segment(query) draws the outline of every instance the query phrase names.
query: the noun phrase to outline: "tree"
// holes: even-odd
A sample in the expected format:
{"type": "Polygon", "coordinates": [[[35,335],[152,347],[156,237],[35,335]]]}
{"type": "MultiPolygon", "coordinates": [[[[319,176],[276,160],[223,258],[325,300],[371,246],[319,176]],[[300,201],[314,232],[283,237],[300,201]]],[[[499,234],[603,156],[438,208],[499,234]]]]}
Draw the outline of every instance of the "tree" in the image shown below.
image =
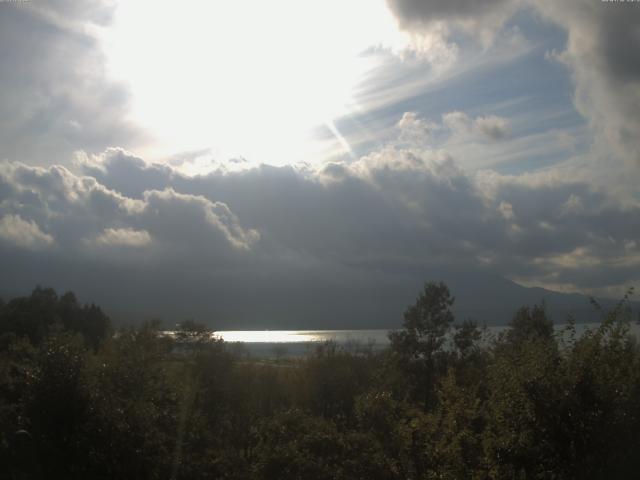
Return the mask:
{"type": "Polygon", "coordinates": [[[454,300],[447,286],[442,282],[427,282],[416,300],[415,304],[408,307],[404,314],[403,330],[390,332],[389,336],[391,343],[391,349],[403,370],[411,377],[416,388],[415,394],[424,399],[426,409],[433,400],[434,384],[439,373],[443,373],[446,368],[446,357],[443,347],[447,334],[454,320],[454,316],[451,310],[454,300]]]}
{"type": "Polygon", "coordinates": [[[175,339],[182,344],[183,348],[201,348],[211,341],[212,341],[212,331],[204,324],[198,322],[193,319],[188,319],[178,324],[175,333],[175,339]]]}
{"type": "Polygon", "coordinates": [[[462,358],[466,357],[472,353],[478,348],[478,343],[482,337],[482,330],[479,329],[477,323],[469,319],[464,321],[461,325],[456,325],[456,331],[453,337],[454,344],[459,353],[462,358]]]}
{"type": "Polygon", "coordinates": [[[56,309],[58,299],[57,295],[53,289],[37,286],[33,291],[31,295],[27,297],[20,297],[12,299],[2,308],[0,318],[0,333],[11,332],[19,336],[26,336],[34,344],[39,344],[47,335],[49,327],[55,322],[60,320],[57,314],[56,309]]]}
{"type": "Polygon", "coordinates": [[[552,320],[548,318],[544,303],[540,305],[535,305],[531,308],[528,306],[521,307],[516,313],[509,324],[510,328],[507,334],[507,339],[515,343],[519,343],[526,339],[532,338],[543,339],[551,339],[554,333],[554,329],[552,320]]]}
{"type": "Polygon", "coordinates": [[[110,320],[99,307],[93,304],[89,305],[81,305],[71,291],[59,297],[53,289],[38,287],[27,297],[16,297],[0,308],[0,333],[11,332],[19,336],[26,336],[34,344],[40,344],[49,334],[54,325],[59,324],[67,331],[82,334],[85,342],[95,350],[98,346],[108,335],[111,330],[110,320]]]}
{"type": "Polygon", "coordinates": [[[87,351],[81,336],[60,330],[53,329],[41,345],[37,354],[37,368],[33,379],[27,390],[25,409],[30,424],[24,426],[33,437],[42,469],[52,478],[69,478],[74,470],[76,459],[83,457],[85,443],[81,440],[80,431],[90,415],[90,405],[84,381],[84,374],[87,362],[87,351]]]}

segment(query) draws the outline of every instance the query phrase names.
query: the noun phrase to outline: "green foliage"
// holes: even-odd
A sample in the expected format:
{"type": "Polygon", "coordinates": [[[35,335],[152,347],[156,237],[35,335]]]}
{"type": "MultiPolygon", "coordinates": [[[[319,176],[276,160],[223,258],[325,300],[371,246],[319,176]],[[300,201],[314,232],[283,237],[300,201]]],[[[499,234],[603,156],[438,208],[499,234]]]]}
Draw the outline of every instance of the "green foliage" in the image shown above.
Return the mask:
{"type": "Polygon", "coordinates": [[[111,329],[109,318],[95,305],[81,305],[73,293],[68,292],[59,297],[53,289],[48,288],[36,287],[30,296],[15,298],[4,304],[0,304],[0,334],[8,332],[21,336],[26,336],[33,344],[38,344],[48,336],[51,329],[57,324],[61,325],[64,330],[81,334],[89,346],[95,349],[108,335],[111,329]]]}
{"type": "Polygon", "coordinates": [[[107,342],[86,369],[85,384],[90,400],[90,419],[84,427],[88,445],[86,463],[93,476],[104,478],[167,478],[171,470],[173,453],[178,421],[177,416],[179,399],[171,368],[171,342],[159,336],[156,324],[146,324],[136,330],[130,328],[120,331],[116,337],[107,342]]]}
{"type": "Polygon", "coordinates": [[[396,478],[413,478],[420,465],[424,464],[425,453],[420,445],[416,445],[416,435],[424,418],[424,414],[410,402],[399,400],[389,391],[382,389],[373,389],[357,398],[356,413],[359,430],[368,434],[372,441],[380,450],[388,471],[396,478]]]}
{"type": "Polygon", "coordinates": [[[455,370],[451,369],[441,383],[438,406],[432,416],[432,422],[434,431],[430,451],[433,456],[430,471],[431,477],[450,479],[466,478],[471,479],[478,478],[486,478],[483,442],[487,419],[485,407],[486,399],[486,387],[482,381],[469,382],[460,380],[455,370]]]}
{"type": "Polygon", "coordinates": [[[371,380],[373,358],[369,355],[361,356],[352,355],[335,344],[329,342],[316,347],[315,351],[305,359],[301,366],[300,371],[305,390],[304,402],[312,413],[339,422],[345,422],[354,417],[354,405],[356,397],[367,389],[371,380]]]}
{"type": "Polygon", "coordinates": [[[29,427],[29,421],[25,411],[27,393],[35,381],[37,369],[36,362],[36,350],[27,339],[17,337],[13,334],[5,334],[0,337],[0,478],[10,478],[10,472],[6,469],[14,463],[28,464],[32,462],[28,453],[24,454],[25,459],[17,458],[14,446],[13,433],[22,429],[29,427]]]}
{"type": "Polygon", "coordinates": [[[367,434],[353,431],[341,431],[332,421],[313,416],[296,409],[281,412],[263,421],[259,426],[253,473],[253,478],[266,480],[289,479],[307,479],[311,480],[330,479],[378,479],[382,480],[400,478],[386,459],[379,445],[367,434]]]}
{"type": "Polygon", "coordinates": [[[438,283],[428,282],[414,304],[408,307],[404,314],[403,330],[392,332],[390,336],[393,350],[402,355],[418,360],[428,358],[441,349],[454,318],[451,308],[454,302],[454,298],[450,294],[448,287],[442,282],[438,283]]]}
{"type": "Polygon", "coordinates": [[[404,329],[400,331],[394,331],[389,334],[391,349],[400,370],[408,375],[408,383],[413,386],[412,396],[423,401],[425,409],[430,408],[435,400],[435,388],[438,378],[446,369],[448,355],[443,350],[446,337],[454,320],[451,308],[455,300],[450,294],[448,287],[442,282],[437,283],[427,282],[414,304],[408,307],[404,314],[404,329]]]}
{"type": "Polygon", "coordinates": [[[63,477],[74,473],[76,457],[82,456],[83,446],[81,431],[89,418],[90,408],[88,393],[83,385],[83,375],[88,356],[82,337],[61,331],[55,331],[41,344],[36,357],[36,375],[29,387],[26,397],[25,413],[29,420],[28,428],[35,441],[35,450],[40,452],[43,471],[47,472],[53,477],[63,477]]]}
{"type": "Polygon", "coordinates": [[[542,305],[535,305],[531,308],[528,306],[521,307],[516,313],[509,324],[510,328],[507,332],[508,341],[514,343],[520,343],[525,340],[546,339],[550,340],[554,333],[553,323],[547,316],[544,304],[542,305]]]}
{"type": "Polygon", "coordinates": [[[453,336],[453,342],[456,349],[460,356],[464,358],[477,353],[482,336],[482,331],[473,320],[467,319],[460,325],[455,325],[456,332],[453,336]]]}
{"type": "Polygon", "coordinates": [[[467,320],[453,329],[452,298],[445,284],[426,284],[415,304],[406,309],[404,329],[391,334],[391,348],[378,354],[366,349],[354,352],[331,343],[323,344],[301,359],[256,360],[213,337],[203,325],[184,321],[175,337],[161,335],[157,322],[120,330],[109,336],[98,307],[81,307],[71,293],[59,297],[51,290],[37,288],[31,296],[0,304],[0,478],[282,479],[532,479],[636,478],[640,463],[640,347],[631,332],[631,318],[624,300],[610,312],[603,312],[603,322],[579,336],[573,323],[557,334],[542,306],[520,308],[505,333],[491,342],[473,322],[467,320]]]}

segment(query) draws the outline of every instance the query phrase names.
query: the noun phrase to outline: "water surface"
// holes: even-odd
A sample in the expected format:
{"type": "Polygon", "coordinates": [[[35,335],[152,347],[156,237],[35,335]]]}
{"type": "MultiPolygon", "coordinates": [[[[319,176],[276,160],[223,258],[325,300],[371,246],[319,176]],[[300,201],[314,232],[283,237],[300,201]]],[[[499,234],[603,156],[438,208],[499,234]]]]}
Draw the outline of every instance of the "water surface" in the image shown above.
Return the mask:
{"type": "MultiPolygon", "coordinates": [[[[307,353],[320,343],[330,341],[348,350],[354,350],[365,348],[379,350],[389,345],[388,333],[392,330],[382,329],[353,329],[349,330],[223,330],[214,332],[215,336],[221,338],[226,342],[242,345],[249,353],[269,356],[276,355],[295,356],[307,353]]],[[[503,326],[486,327],[485,341],[490,341],[509,327],[503,326]]],[[[597,329],[598,323],[575,324],[575,331],[576,337],[580,336],[588,329],[597,329]]],[[[559,324],[554,327],[561,337],[568,339],[569,335],[566,324],[559,324]]],[[[634,323],[630,325],[630,332],[638,337],[640,333],[640,327],[634,323]]]]}

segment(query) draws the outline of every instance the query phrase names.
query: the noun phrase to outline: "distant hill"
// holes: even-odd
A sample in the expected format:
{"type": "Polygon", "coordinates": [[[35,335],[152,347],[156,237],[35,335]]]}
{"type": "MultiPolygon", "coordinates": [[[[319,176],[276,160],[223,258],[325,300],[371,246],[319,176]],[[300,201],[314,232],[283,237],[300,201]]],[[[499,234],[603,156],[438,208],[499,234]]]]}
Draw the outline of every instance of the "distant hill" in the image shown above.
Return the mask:
{"type": "MultiPolygon", "coordinates": [[[[82,277],[74,283],[43,282],[43,286],[50,286],[61,292],[72,290],[82,302],[93,302],[102,307],[116,325],[137,324],[149,319],[160,319],[168,329],[178,322],[192,318],[215,329],[261,330],[266,329],[384,329],[401,327],[405,308],[414,302],[425,281],[445,281],[455,298],[454,312],[458,321],[469,318],[490,326],[507,324],[519,307],[545,302],[548,312],[555,323],[565,323],[569,314],[579,323],[600,321],[601,317],[585,295],[560,293],[540,288],[528,288],[486,271],[442,268],[399,273],[372,271],[368,278],[359,277],[353,280],[341,277],[315,278],[291,276],[290,282],[271,282],[258,276],[245,280],[241,289],[234,283],[211,285],[203,283],[198,288],[178,290],[158,290],[150,278],[119,278],[117,282],[109,276],[82,277]]],[[[23,286],[13,285],[12,292],[4,288],[2,299],[29,294],[34,285],[24,282],[23,286]]],[[[605,309],[613,308],[619,299],[597,299],[605,309]]],[[[636,319],[640,311],[640,302],[629,302],[636,319]]]]}
{"type": "MultiPolygon", "coordinates": [[[[555,323],[565,323],[570,314],[578,323],[596,322],[600,321],[602,316],[591,303],[588,296],[575,293],[561,293],[537,287],[525,287],[499,276],[476,274],[467,272],[461,275],[443,273],[439,276],[449,287],[456,299],[455,306],[456,318],[460,320],[470,318],[487,325],[504,325],[508,323],[517,309],[524,305],[540,304],[543,300],[548,312],[555,323]]],[[[597,298],[598,303],[606,310],[613,309],[620,299],[597,298]]],[[[629,305],[634,313],[634,319],[640,312],[640,302],[630,301],[629,305]]]]}
{"type": "MultiPolygon", "coordinates": [[[[290,292],[297,300],[284,304],[265,300],[264,296],[258,295],[228,309],[225,315],[194,312],[185,308],[183,316],[154,315],[159,318],[164,318],[168,326],[191,315],[217,329],[344,329],[399,328],[402,323],[402,315],[407,306],[413,303],[424,281],[445,281],[455,298],[454,312],[458,322],[468,318],[489,326],[506,325],[511,319],[515,311],[522,306],[545,303],[548,312],[555,323],[565,323],[570,314],[578,323],[597,322],[601,320],[601,314],[591,304],[587,296],[575,293],[561,293],[537,287],[528,288],[500,276],[480,272],[441,270],[421,276],[424,280],[415,280],[412,285],[398,285],[393,283],[373,286],[369,290],[351,292],[340,297],[334,292],[328,291],[321,294],[312,289],[290,292]]],[[[117,323],[129,323],[154,316],[152,310],[141,313],[111,311],[117,323]]],[[[604,309],[612,309],[620,299],[597,299],[604,309]]],[[[630,301],[629,305],[636,319],[640,312],[640,302],[630,301]]]]}

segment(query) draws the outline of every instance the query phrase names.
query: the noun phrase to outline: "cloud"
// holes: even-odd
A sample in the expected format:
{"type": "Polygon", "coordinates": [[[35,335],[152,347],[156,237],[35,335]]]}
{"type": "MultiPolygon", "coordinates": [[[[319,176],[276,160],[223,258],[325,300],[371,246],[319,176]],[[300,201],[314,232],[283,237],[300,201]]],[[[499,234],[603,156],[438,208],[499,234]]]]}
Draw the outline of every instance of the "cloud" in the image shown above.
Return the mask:
{"type": "Polygon", "coordinates": [[[113,144],[133,146],[140,143],[145,134],[128,120],[129,96],[125,86],[109,79],[99,41],[99,29],[109,24],[115,6],[112,2],[93,0],[89,2],[4,2],[0,4],[0,57],[3,67],[0,73],[0,158],[36,163],[65,163],[77,149],[98,153],[113,144]]]}
{"type": "Polygon", "coordinates": [[[405,112],[397,125],[400,130],[400,140],[404,140],[419,143],[423,142],[430,137],[434,130],[438,129],[438,125],[423,118],[420,118],[416,112],[405,112]]]}
{"type": "Polygon", "coordinates": [[[182,246],[193,247],[197,245],[207,246],[216,241],[230,246],[236,249],[248,250],[260,237],[257,231],[250,229],[246,230],[241,227],[238,220],[225,203],[216,201],[212,202],[203,196],[179,193],[170,187],[162,191],[154,190],[144,192],[144,208],[140,215],[143,224],[148,225],[149,231],[162,240],[182,246]]]}
{"type": "Polygon", "coordinates": [[[448,41],[449,31],[443,24],[437,24],[428,30],[422,31],[409,31],[408,42],[405,47],[400,53],[400,57],[404,60],[409,60],[416,59],[427,62],[433,69],[434,73],[439,74],[444,72],[451,68],[456,62],[459,56],[458,44],[448,41]]]}
{"type": "Polygon", "coordinates": [[[502,8],[510,2],[503,0],[483,0],[479,1],[467,0],[458,0],[454,1],[440,0],[389,0],[388,5],[402,23],[406,25],[416,24],[417,25],[422,25],[445,19],[464,19],[493,14],[495,10],[502,8]]]}
{"type": "Polygon", "coordinates": [[[548,20],[557,24],[567,32],[567,41],[565,49],[551,55],[569,68],[575,84],[574,103],[579,112],[587,118],[595,135],[600,158],[605,159],[613,155],[635,165],[640,165],[640,139],[637,134],[640,129],[640,37],[638,29],[640,22],[640,10],[634,2],[590,2],[586,1],[560,2],[540,0],[532,3],[548,20]]]}
{"type": "Polygon", "coordinates": [[[430,138],[432,134],[438,127],[438,125],[423,118],[420,118],[416,112],[405,112],[397,124],[397,126],[400,131],[400,140],[415,143],[423,143],[430,138]]]}
{"type": "MultiPolygon", "coordinates": [[[[574,102],[594,135],[592,154],[602,162],[640,163],[640,45],[638,8],[632,4],[590,1],[555,2],[544,0],[387,0],[387,4],[410,41],[412,55],[431,65],[385,59],[375,94],[406,99],[382,122],[387,130],[380,143],[372,133],[347,161],[340,157],[316,166],[254,166],[240,159],[218,162],[211,148],[195,149],[167,157],[167,164],[154,164],[129,152],[145,135],[128,120],[129,95],[124,85],[109,79],[99,41],[99,30],[110,24],[115,3],[58,1],[20,5],[0,4],[0,106],[0,158],[10,159],[0,163],[0,248],[6,273],[0,279],[0,288],[29,288],[39,281],[81,290],[97,300],[119,298],[130,308],[160,304],[159,311],[185,312],[185,305],[205,315],[246,324],[259,312],[270,319],[333,315],[337,305],[344,315],[380,319],[403,308],[416,289],[429,272],[468,272],[475,268],[528,283],[585,291],[613,291],[638,280],[640,213],[637,197],[620,198],[614,184],[597,187],[592,170],[579,174],[570,162],[560,168],[515,175],[462,168],[519,154],[529,163],[536,152],[529,143],[543,150],[546,136],[531,134],[528,143],[519,143],[527,119],[517,113],[518,99],[502,102],[491,88],[469,89],[471,98],[477,91],[490,106],[461,94],[451,103],[440,90],[486,78],[480,70],[497,67],[493,78],[500,78],[507,54],[489,63],[486,58],[521,41],[524,34],[508,21],[518,10],[527,9],[523,32],[529,33],[533,10],[567,33],[567,44],[546,57],[567,67],[575,86],[574,102]],[[428,68],[445,69],[459,62],[449,77],[438,77],[428,68]],[[80,149],[73,166],[67,160],[80,149]],[[200,175],[187,175],[188,171],[209,171],[200,175]]],[[[583,138],[553,133],[572,155],[581,155],[583,138]]],[[[366,110],[356,123],[362,132],[378,123],[380,111],[366,110]]]]}
{"type": "Polygon", "coordinates": [[[204,318],[218,318],[227,325],[294,325],[301,315],[311,315],[318,323],[338,327],[353,317],[380,326],[404,307],[424,279],[436,274],[460,282],[474,271],[572,290],[619,289],[637,279],[635,237],[640,228],[640,205],[621,205],[618,199],[586,183],[530,174],[511,176],[489,171],[467,173],[447,151],[402,142],[387,145],[353,161],[336,161],[313,168],[259,166],[231,172],[215,171],[205,175],[187,176],[168,166],[152,165],[121,150],[109,150],[82,163],[83,174],[58,166],[44,168],[9,162],[0,163],[0,216],[40,239],[56,239],[56,249],[25,250],[9,255],[6,244],[0,247],[7,266],[0,288],[31,288],[34,281],[77,290],[86,298],[141,311],[182,314],[187,310],[204,318]]]}
{"type": "Polygon", "coordinates": [[[148,246],[151,242],[151,237],[147,231],[143,230],[138,231],[130,228],[122,228],[118,229],[108,228],[95,238],[95,243],[102,246],[115,246],[138,247],[148,246]]]}
{"type": "Polygon", "coordinates": [[[493,141],[505,140],[511,136],[511,129],[509,119],[495,115],[491,115],[479,116],[472,120],[467,113],[460,111],[452,111],[442,114],[442,126],[418,117],[417,113],[409,112],[405,113],[398,125],[401,129],[402,133],[407,135],[412,134],[411,138],[417,138],[422,139],[426,138],[426,133],[430,134],[445,127],[451,131],[454,135],[461,136],[466,136],[475,134],[479,134],[493,141]],[[413,132],[426,132],[421,135],[413,132]]]}
{"type": "MultiPolygon", "coordinates": [[[[558,61],[568,68],[575,86],[573,102],[578,112],[588,120],[594,139],[592,153],[601,163],[610,164],[623,160],[629,165],[640,166],[640,140],[637,134],[640,129],[640,36],[638,29],[640,22],[640,10],[634,2],[593,2],[589,0],[577,0],[561,2],[550,0],[488,0],[484,1],[388,0],[387,4],[397,20],[400,27],[415,38],[435,38],[459,52],[455,56],[462,59],[471,48],[457,33],[480,39],[485,47],[506,45],[514,38],[522,38],[518,32],[515,37],[503,34],[505,24],[518,12],[525,11],[533,12],[560,27],[567,35],[566,45],[558,51],[554,49],[546,54],[547,59],[558,61]]],[[[509,133],[495,122],[491,126],[486,118],[477,126],[492,139],[505,138],[509,133]]],[[[458,122],[455,127],[461,128],[462,123],[458,122]]]]}
{"type": "MultiPolygon", "coordinates": [[[[542,268],[531,260],[574,250],[593,241],[597,251],[610,241],[595,240],[611,236],[618,247],[633,238],[631,225],[638,225],[638,206],[620,204],[618,199],[579,181],[546,174],[501,175],[495,172],[465,173],[445,150],[389,145],[351,162],[332,162],[313,170],[297,170],[291,167],[259,167],[231,173],[213,173],[201,176],[187,177],[160,167],[131,161],[117,176],[107,169],[101,180],[117,191],[132,177],[141,178],[137,192],[129,192],[136,198],[147,188],[171,189],[225,203],[244,226],[260,233],[260,243],[276,252],[297,251],[316,258],[355,262],[374,262],[394,258],[399,262],[427,265],[438,261],[474,264],[479,257],[492,258],[501,273],[525,276],[542,268]]],[[[603,250],[601,282],[606,283],[607,254],[603,250]]]]}
{"type": "Polygon", "coordinates": [[[459,111],[453,111],[442,114],[443,123],[453,131],[459,133],[468,131],[470,125],[470,121],[469,117],[466,113],[459,111]]]}
{"type": "Polygon", "coordinates": [[[92,155],[80,154],[76,156],[78,166],[87,174],[104,184],[113,185],[118,192],[128,197],[142,198],[144,190],[161,190],[169,184],[171,176],[178,172],[173,166],[161,164],[147,164],[144,160],[121,148],[110,148],[98,155],[92,155]],[[145,189],[140,189],[140,185],[144,185],[145,189]]]}
{"type": "Polygon", "coordinates": [[[0,239],[19,247],[29,249],[39,249],[50,246],[54,243],[54,239],[51,235],[44,233],[34,221],[25,221],[18,215],[6,215],[0,218],[0,239]]]}
{"type": "MultiPolygon", "coordinates": [[[[93,177],[75,174],[61,165],[47,168],[28,166],[20,163],[4,161],[0,165],[0,185],[5,185],[0,211],[11,216],[19,215],[22,219],[20,225],[30,221],[45,226],[60,242],[60,248],[70,251],[80,250],[89,245],[123,245],[136,246],[149,245],[152,237],[156,240],[157,248],[164,249],[170,255],[190,250],[214,256],[222,256],[239,249],[250,249],[260,238],[255,231],[244,229],[239,223],[237,218],[224,203],[210,201],[202,196],[175,192],[172,188],[155,189],[151,186],[136,197],[123,195],[99,182],[93,177]]],[[[123,172],[121,163],[107,161],[105,168],[113,168],[112,174],[123,172]]],[[[144,162],[135,164],[139,172],[144,172],[144,162]]],[[[143,183],[154,183],[153,175],[148,175],[143,183]]],[[[103,158],[111,159],[109,150],[103,158]]]]}
{"type": "Polygon", "coordinates": [[[512,15],[516,7],[521,2],[510,0],[484,0],[480,1],[466,0],[449,1],[445,0],[387,0],[387,4],[397,19],[401,28],[417,35],[428,35],[435,30],[439,30],[445,38],[450,35],[451,31],[460,31],[480,39],[485,46],[489,45],[506,20],[512,15]]]}
{"type": "Polygon", "coordinates": [[[512,220],[516,217],[515,216],[513,212],[513,207],[510,203],[503,201],[502,200],[498,206],[498,210],[503,217],[507,220],[512,220]]]}
{"type": "Polygon", "coordinates": [[[494,115],[486,116],[475,118],[475,127],[485,136],[492,140],[501,140],[510,136],[511,130],[507,119],[494,115]]]}

